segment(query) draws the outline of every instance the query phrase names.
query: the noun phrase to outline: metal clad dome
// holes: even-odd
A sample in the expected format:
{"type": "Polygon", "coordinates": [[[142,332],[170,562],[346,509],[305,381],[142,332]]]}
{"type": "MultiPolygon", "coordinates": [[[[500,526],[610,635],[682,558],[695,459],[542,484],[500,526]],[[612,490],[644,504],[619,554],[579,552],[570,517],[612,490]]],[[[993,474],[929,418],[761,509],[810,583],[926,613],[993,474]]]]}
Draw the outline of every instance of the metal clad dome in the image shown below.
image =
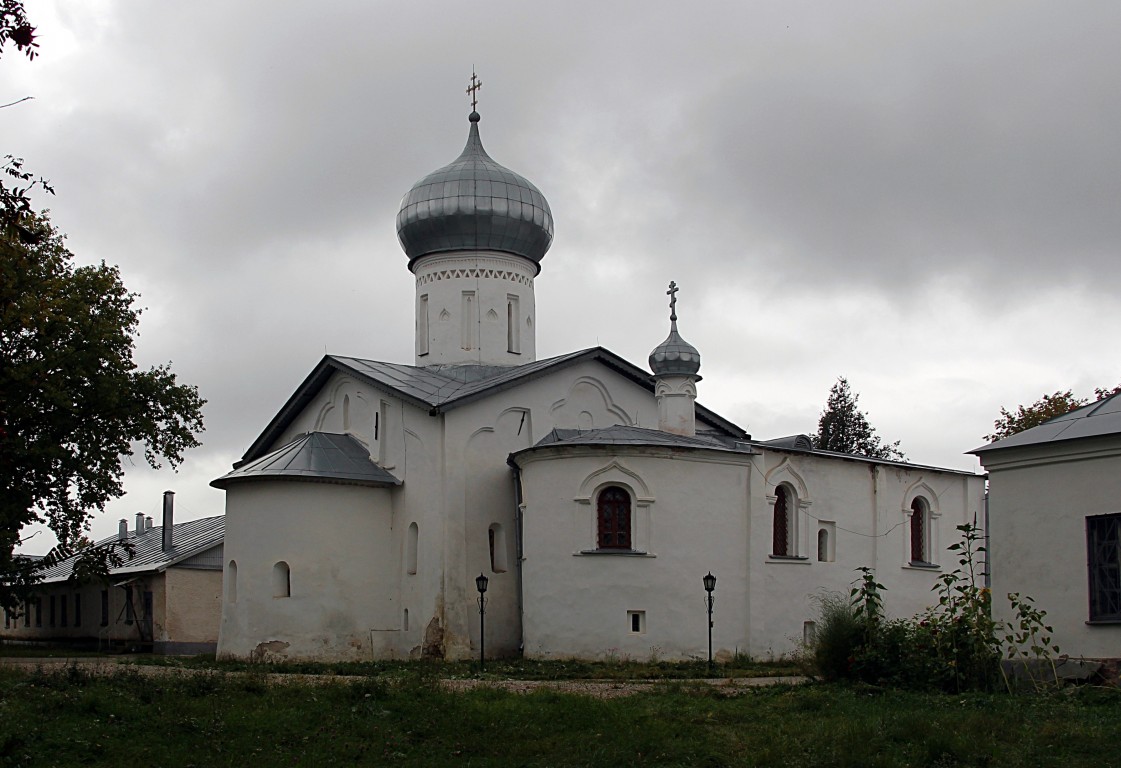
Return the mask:
{"type": "Polygon", "coordinates": [[[476,111],[470,114],[470,133],[464,150],[455,161],[431,173],[416,183],[404,197],[397,218],[397,229],[399,240],[412,265],[420,257],[437,252],[491,250],[515,254],[538,264],[549,248],[553,237],[553,222],[549,205],[540,191],[529,181],[499,164],[489,157],[482,146],[478,126],[480,118],[476,111]]]}
{"type": "Polygon", "coordinates": [[[671,326],[669,336],[650,353],[648,360],[649,365],[654,375],[696,375],[700,367],[700,352],[680,336],[677,326],[676,301],[677,283],[671,280],[667,293],[670,297],[670,318],[671,326]]]}
{"type": "Polygon", "coordinates": [[[677,330],[676,322],[672,322],[670,336],[651,352],[648,362],[654,375],[669,374],[694,375],[700,370],[700,355],[698,350],[682,338],[677,330]]]}

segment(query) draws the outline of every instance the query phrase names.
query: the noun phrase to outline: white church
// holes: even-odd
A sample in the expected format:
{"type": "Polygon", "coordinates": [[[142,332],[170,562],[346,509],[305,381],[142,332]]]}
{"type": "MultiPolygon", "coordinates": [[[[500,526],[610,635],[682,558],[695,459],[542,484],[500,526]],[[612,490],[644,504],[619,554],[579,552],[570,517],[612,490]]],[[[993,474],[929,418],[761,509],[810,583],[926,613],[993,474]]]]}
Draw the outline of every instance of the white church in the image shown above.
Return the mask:
{"type": "Polygon", "coordinates": [[[536,308],[533,288],[554,234],[551,208],[535,185],[491,159],[481,145],[478,112],[470,113],[467,145],[456,160],[424,177],[404,196],[397,219],[398,236],[415,279],[415,359],[412,365],[329,355],[319,362],[230,472],[211,484],[226,491],[224,594],[218,649],[219,657],[273,659],[469,658],[478,654],[546,658],[703,658],[709,650],[704,575],[717,576],[711,643],[718,658],[737,652],[763,657],[787,654],[814,631],[815,594],[848,590],[859,565],[876,568],[892,615],[909,615],[932,603],[931,587],[949,563],[945,547],[957,540],[956,525],[982,518],[983,479],[970,473],[814,450],[804,435],[762,441],[696,402],[701,357],[677,330],[676,287],[670,283],[670,334],[650,353],[648,371],[598,346],[539,361],[535,353],[536,308]],[[486,576],[485,638],[481,638],[477,577],[486,576]]]}

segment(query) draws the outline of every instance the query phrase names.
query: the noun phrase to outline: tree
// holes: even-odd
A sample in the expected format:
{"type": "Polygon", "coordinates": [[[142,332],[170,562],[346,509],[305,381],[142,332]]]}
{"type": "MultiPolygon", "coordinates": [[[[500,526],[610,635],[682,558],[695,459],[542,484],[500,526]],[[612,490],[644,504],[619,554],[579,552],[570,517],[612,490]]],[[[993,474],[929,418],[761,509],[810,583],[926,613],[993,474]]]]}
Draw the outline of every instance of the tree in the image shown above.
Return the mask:
{"type": "Polygon", "coordinates": [[[72,552],[94,511],[101,511],[109,500],[122,495],[123,457],[132,456],[135,444],[141,444],[146,462],[157,469],[163,459],[174,469],[186,449],[200,445],[195,435],[202,430],[201,400],[195,387],[178,384],[168,364],[139,371],[132,357],[140,313],[115,267],[104,264],[76,268],[62,238],[44,214],[25,216],[24,223],[33,236],[28,242],[15,231],[0,232],[0,488],[0,602],[11,608],[18,597],[8,584],[32,581],[26,561],[12,556],[23,526],[45,521],[61,545],[47,562],[72,552]]]}
{"type": "Polygon", "coordinates": [[[1021,405],[1017,406],[1015,411],[1010,411],[1002,406],[999,417],[994,422],[994,432],[982,438],[991,442],[1004,439],[1018,433],[1034,427],[1088,404],[1121,392],[1121,385],[1111,389],[1095,388],[1093,402],[1087,398],[1075,397],[1072,390],[1058,391],[1052,394],[1044,394],[1035,402],[1027,406],[1021,405]]]}
{"type": "Polygon", "coordinates": [[[900,442],[885,444],[868,421],[866,416],[858,407],[859,395],[852,390],[846,378],[840,377],[830,390],[826,405],[820,417],[817,432],[812,438],[814,446],[820,449],[866,456],[872,458],[905,461],[905,454],[899,449],[900,442]]]}
{"type": "Polygon", "coordinates": [[[37,52],[38,44],[35,40],[37,30],[29,22],[26,16],[23,0],[0,0],[0,55],[2,55],[4,46],[9,42],[15,45],[18,51],[24,52],[29,59],[35,59],[37,52]]]}

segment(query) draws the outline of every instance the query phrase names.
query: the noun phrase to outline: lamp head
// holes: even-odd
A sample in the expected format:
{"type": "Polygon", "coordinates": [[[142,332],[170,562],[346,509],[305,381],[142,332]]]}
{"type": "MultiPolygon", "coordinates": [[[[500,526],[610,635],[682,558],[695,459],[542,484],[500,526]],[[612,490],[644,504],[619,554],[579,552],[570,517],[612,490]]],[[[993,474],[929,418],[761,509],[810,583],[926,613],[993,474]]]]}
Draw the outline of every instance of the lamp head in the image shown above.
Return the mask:
{"type": "Polygon", "coordinates": [[[703,581],[705,590],[710,593],[714,591],[717,579],[710,571],[706,576],[703,577],[703,581]]]}
{"type": "Polygon", "coordinates": [[[477,591],[481,594],[483,594],[487,591],[489,580],[484,574],[480,573],[480,575],[475,579],[477,591]]]}

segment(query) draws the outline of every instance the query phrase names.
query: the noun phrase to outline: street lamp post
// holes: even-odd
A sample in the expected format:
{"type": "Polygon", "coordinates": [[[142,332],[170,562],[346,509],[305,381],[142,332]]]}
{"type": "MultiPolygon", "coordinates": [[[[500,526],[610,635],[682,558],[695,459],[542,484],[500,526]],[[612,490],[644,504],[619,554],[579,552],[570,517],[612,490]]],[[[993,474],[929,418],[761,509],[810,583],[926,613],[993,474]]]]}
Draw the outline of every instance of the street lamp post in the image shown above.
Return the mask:
{"type": "Polygon", "coordinates": [[[482,572],[475,580],[477,589],[479,596],[477,600],[479,606],[480,620],[480,671],[484,671],[485,659],[485,609],[487,601],[485,594],[487,590],[489,579],[482,572]]]}
{"type": "Polygon", "coordinates": [[[714,591],[717,579],[710,571],[703,578],[704,588],[707,594],[706,599],[708,622],[708,663],[710,675],[713,670],[712,637],[712,633],[713,623],[712,616],[714,601],[713,591],[714,591]]]}

